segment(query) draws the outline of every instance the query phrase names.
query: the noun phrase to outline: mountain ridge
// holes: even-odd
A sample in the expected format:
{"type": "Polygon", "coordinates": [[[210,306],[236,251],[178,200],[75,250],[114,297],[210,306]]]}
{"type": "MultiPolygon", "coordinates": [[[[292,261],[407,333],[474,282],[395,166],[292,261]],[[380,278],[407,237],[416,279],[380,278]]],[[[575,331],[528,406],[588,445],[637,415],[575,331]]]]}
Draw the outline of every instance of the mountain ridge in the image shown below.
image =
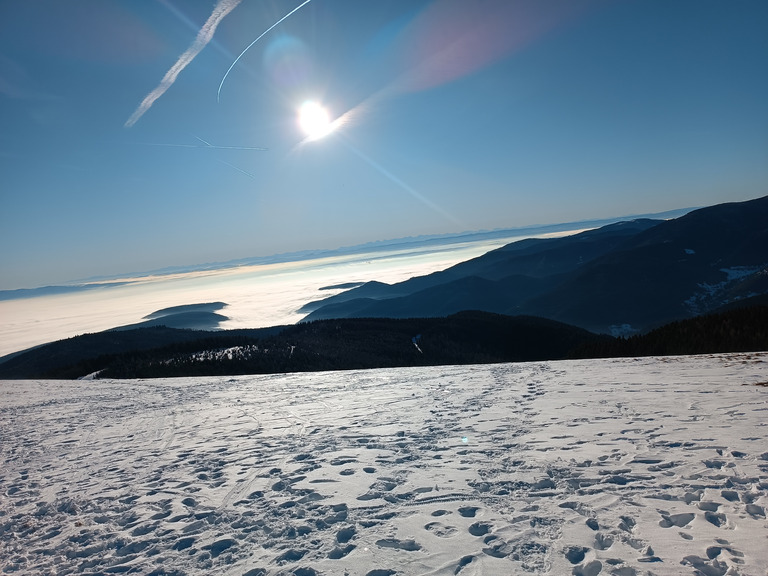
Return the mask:
{"type": "Polygon", "coordinates": [[[510,244],[444,270],[391,285],[370,283],[329,298],[309,304],[301,310],[309,312],[303,321],[334,318],[371,317],[415,317],[457,312],[469,308],[514,315],[519,314],[539,316],[575,325],[594,332],[614,333],[619,329],[642,332],[675,320],[687,318],[713,310],[725,303],[768,291],[768,200],[767,196],[750,201],[729,203],[698,209],[671,220],[640,219],[618,223],[566,237],[551,239],[528,239],[510,244]],[[464,300],[459,294],[470,282],[469,277],[499,281],[496,286],[476,280],[477,292],[467,291],[464,300]],[[528,291],[533,284],[537,278],[535,294],[528,291]]]}
{"type": "MultiPolygon", "coordinates": [[[[5,300],[23,299],[95,289],[105,289],[133,284],[148,277],[228,269],[241,267],[313,260],[319,258],[395,250],[405,248],[427,248],[442,245],[446,246],[479,240],[491,240],[515,236],[564,232],[586,227],[591,228],[623,220],[615,217],[551,224],[544,224],[487,230],[464,231],[455,233],[431,234],[373,241],[334,248],[307,249],[261,256],[253,256],[228,260],[185,265],[177,265],[149,270],[126,272],[116,274],[93,276],[60,284],[0,289],[0,301],[5,300]]],[[[649,214],[622,217],[627,219],[638,218],[666,218],[685,213],[696,208],[690,207],[649,214]]]]}
{"type": "Polygon", "coordinates": [[[768,349],[768,221],[768,196],[745,202],[728,203],[695,210],[673,220],[637,219],[613,223],[566,237],[531,238],[512,243],[446,269],[391,285],[372,281],[319,301],[308,303],[301,309],[310,313],[297,325],[211,332],[225,317],[216,312],[228,306],[222,301],[167,307],[144,317],[144,322],[55,342],[0,358],[0,379],[19,378],[79,377],[104,370],[116,376],[200,374],[201,363],[214,373],[249,373],[360,368],[441,363],[478,363],[562,358],[589,349],[589,354],[682,353],[768,349]],[[635,337],[628,340],[605,335],[635,337]]]}
{"type": "Polygon", "coordinates": [[[0,380],[21,379],[137,378],[281,373],[419,366],[458,365],[587,358],[681,355],[723,352],[752,352],[768,350],[768,297],[759,296],[741,302],[741,306],[731,305],[716,313],[671,323],[646,334],[623,338],[595,334],[578,327],[547,319],[528,316],[508,316],[478,311],[465,311],[445,317],[400,319],[382,318],[359,318],[317,321],[262,329],[242,329],[211,332],[155,326],[87,334],[48,344],[0,360],[0,380]]]}

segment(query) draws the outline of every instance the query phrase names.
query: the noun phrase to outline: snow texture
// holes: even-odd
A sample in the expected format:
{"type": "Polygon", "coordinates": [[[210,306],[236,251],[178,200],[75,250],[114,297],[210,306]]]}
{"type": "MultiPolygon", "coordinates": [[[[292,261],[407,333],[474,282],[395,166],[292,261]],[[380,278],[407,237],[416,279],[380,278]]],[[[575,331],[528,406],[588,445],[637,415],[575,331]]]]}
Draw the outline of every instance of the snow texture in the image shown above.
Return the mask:
{"type": "MultiPolygon", "coordinates": [[[[766,264],[762,264],[758,266],[737,266],[730,268],[723,268],[719,271],[725,275],[725,279],[718,283],[713,284],[705,283],[698,284],[699,290],[690,297],[684,301],[684,305],[692,314],[699,314],[711,310],[728,303],[727,290],[739,281],[752,276],[756,276],[766,271],[766,264]]],[[[744,295],[747,297],[758,295],[757,293],[744,295]]]]}
{"type": "Polygon", "coordinates": [[[528,363],[195,379],[120,381],[8,381],[0,383],[0,564],[3,574],[291,575],[480,575],[535,574],[574,575],[765,575],[768,564],[768,387],[768,353],[752,354],[528,363]]]}

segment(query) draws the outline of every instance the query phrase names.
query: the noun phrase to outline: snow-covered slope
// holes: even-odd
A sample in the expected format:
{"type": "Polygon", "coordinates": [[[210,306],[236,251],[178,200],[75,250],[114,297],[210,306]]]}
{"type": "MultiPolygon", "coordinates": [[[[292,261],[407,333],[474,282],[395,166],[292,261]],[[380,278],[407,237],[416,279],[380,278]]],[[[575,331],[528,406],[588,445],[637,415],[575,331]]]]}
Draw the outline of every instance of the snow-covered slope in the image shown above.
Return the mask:
{"type": "Polygon", "coordinates": [[[324,575],[368,575],[649,574],[764,575],[768,560],[768,387],[754,385],[768,381],[768,353],[753,354],[557,362],[150,381],[7,381],[0,383],[0,565],[5,573],[27,574],[324,575]]]}

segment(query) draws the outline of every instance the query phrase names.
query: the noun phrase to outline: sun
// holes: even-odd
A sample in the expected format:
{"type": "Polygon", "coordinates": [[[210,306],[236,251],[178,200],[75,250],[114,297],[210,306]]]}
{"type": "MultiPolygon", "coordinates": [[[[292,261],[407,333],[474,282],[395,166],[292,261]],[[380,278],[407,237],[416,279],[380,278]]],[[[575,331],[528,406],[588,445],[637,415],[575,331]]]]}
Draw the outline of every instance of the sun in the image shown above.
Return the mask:
{"type": "Polygon", "coordinates": [[[314,101],[307,101],[299,108],[298,117],[298,121],[299,125],[309,140],[317,140],[329,134],[333,129],[333,124],[330,119],[330,116],[326,108],[314,101]]]}

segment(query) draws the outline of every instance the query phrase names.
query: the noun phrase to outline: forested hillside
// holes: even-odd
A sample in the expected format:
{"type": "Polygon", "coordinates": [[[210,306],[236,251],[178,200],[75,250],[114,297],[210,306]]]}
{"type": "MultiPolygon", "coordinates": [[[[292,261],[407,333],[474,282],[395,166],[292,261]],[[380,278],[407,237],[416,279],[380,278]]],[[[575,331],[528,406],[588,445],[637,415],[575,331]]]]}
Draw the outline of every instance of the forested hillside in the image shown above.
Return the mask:
{"type": "Polygon", "coordinates": [[[31,378],[70,379],[91,376],[107,378],[137,378],[253,374],[438,365],[450,365],[624,356],[669,355],[768,350],[768,306],[757,305],[671,323],[646,334],[628,338],[597,335],[577,327],[545,319],[526,316],[513,317],[483,312],[471,311],[440,318],[385,319],[369,318],[318,321],[268,329],[209,332],[152,327],[84,335],[33,349],[0,363],[0,378],[31,378]]]}
{"type": "Polygon", "coordinates": [[[372,282],[304,307],[308,320],[361,317],[390,317],[394,318],[444,316],[469,308],[510,315],[529,315],[548,318],[602,333],[643,333],[662,324],[713,312],[728,303],[768,293],[768,196],[749,201],[729,203],[698,209],[678,218],[664,221],[640,219],[618,223],[561,238],[531,238],[511,244],[439,272],[390,285],[372,282]]]}

